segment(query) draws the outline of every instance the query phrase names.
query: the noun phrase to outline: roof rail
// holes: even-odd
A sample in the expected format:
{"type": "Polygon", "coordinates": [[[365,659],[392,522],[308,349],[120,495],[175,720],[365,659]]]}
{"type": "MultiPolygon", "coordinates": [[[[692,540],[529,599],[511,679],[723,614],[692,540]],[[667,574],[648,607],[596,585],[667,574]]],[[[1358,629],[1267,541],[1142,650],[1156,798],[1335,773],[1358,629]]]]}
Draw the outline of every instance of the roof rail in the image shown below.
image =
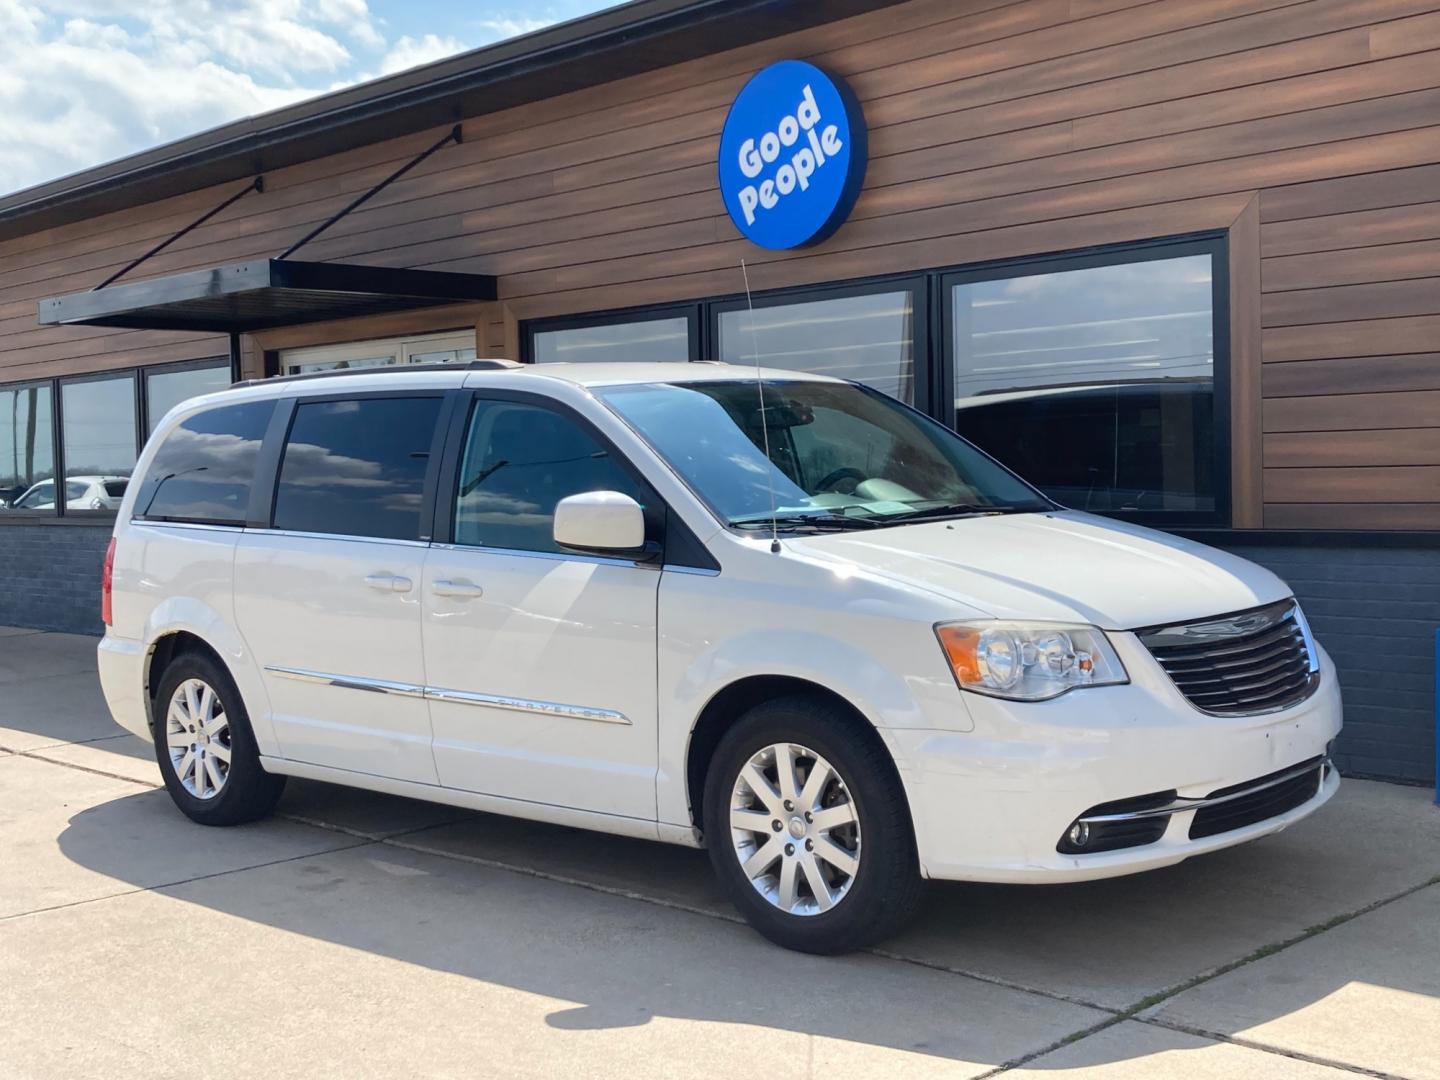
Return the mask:
{"type": "Polygon", "coordinates": [[[342,368],[257,379],[242,380],[236,386],[267,385],[279,382],[292,382],[343,376],[372,375],[384,373],[428,371],[457,371],[510,370],[525,366],[517,362],[501,358],[484,358],[457,363],[394,364],[363,368],[349,369],[342,368]]]}

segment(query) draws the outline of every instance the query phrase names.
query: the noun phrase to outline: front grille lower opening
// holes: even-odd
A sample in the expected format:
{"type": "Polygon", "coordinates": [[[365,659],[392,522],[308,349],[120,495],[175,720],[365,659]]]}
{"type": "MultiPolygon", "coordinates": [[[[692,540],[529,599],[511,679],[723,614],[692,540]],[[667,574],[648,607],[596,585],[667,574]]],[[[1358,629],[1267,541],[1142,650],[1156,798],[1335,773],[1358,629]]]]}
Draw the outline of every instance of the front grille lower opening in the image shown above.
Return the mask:
{"type": "Polygon", "coordinates": [[[1280,816],[1307,803],[1319,793],[1328,765],[1323,759],[1317,758],[1289,769],[1211,793],[1210,798],[1217,798],[1242,792],[1257,785],[1270,784],[1254,791],[1215,805],[1197,810],[1192,820],[1188,836],[1193,840],[1230,832],[1280,816]],[[1303,766],[1306,771],[1272,785],[1271,780],[1303,766]]]}

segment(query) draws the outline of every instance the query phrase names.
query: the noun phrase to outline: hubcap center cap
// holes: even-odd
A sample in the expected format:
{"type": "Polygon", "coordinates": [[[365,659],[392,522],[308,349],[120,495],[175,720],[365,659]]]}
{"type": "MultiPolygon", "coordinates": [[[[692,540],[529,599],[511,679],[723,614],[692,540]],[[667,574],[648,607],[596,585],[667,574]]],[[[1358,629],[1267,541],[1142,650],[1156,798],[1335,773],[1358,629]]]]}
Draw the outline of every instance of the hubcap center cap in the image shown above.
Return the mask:
{"type": "Polygon", "coordinates": [[[807,831],[807,827],[803,818],[797,816],[791,818],[788,827],[790,833],[794,838],[799,839],[804,837],[807,831]]]}

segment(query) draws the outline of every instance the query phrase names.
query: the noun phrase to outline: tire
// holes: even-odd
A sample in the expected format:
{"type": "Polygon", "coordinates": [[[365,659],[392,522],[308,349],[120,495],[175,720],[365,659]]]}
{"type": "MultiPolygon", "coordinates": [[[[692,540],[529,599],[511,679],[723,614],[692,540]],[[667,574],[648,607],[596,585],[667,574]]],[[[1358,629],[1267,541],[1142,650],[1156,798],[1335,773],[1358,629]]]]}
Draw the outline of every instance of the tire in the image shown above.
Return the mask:
{"type": "Polygon", "coordinates": [[[708,769],[703,800],[705,837],[714,872],[735,906],[758,932],[781,947],[814,954],[840,954],[873,944],[898,931],[918,910],[922,885],[907,802],[892,760],[874,729],[842,707],[819,698],[793,696],[762,703],[747,711],[721,739],[708,769]],[[786,747],[794,764],[794,811],[786,811],[777,769],[778,747],[786,747]],[[741,776],[755,776],[752,765],[770,788],[762,793],[741,776]],[[822,783],[818,803],[806,782],[818,772],[822,783]],[[811,883],[816,871],[829,901],[827,905],[811,883]],[[758,887],[743,865],[748,857],[760,883],[758,887]],[[826,829],[813,819],[822,810],[828,810],[826,829]],[[762,810],[769,820],[748,816],[762,810]],[[780,849],[761,850],[773,840],[780,849]],[[818,763],[829,764],[830,780],[818,763]],[[846,873],[839,864],[852,865],[854,873],[846,873]]]}
{"type": "Polygon", "coordinates": [[[156,757],[165,785],[177,807],[191,819],[203,825],[232,826],[257,820],[270,814],[284,789],[285,778],[264,772],[242,697],[227,670],[210,656],[196,652],[183,652],[175,656],[161,676],[154,706],[153,731],[156,757]],[[206,714],[212,718],[208,733],[198,719],[206,714]],[[213,703],[202,692],[207,687],[213,696],[213,703]],[[207,755],[210,763],[196,774],[207,755]]]}

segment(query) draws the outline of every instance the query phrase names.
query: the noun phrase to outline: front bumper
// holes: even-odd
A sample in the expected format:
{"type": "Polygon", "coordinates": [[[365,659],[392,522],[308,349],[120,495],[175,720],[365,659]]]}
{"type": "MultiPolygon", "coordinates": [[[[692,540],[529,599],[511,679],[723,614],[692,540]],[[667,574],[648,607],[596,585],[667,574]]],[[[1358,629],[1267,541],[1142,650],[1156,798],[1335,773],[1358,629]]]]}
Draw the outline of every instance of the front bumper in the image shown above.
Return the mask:
{"type": "Polygon", "coordinates": [[[1189,838],[1198,803],[1219,791],[1267,777],[1322,756],[1341,728],[1341,703],[1334,667],[1322,652],[1320,685],[1307,700],[1283,712],[1245,717],[1217,717],[1194,710],[1131,635],[1111,635],[1132,679],[1129,685],[1085,689],[1042,703],[1016,703],[975,695],[965,697],[975,728],[968,732],[884,729],[909,797],[923,872],[931,878],[997,882],[1067,882],[1111,877],[1169,865],[1280,830],[1322,806],[1338,789],[1339,774],[1328,768],[1312,798],[1277,815],[1213,835],[1189,838]],[[1088,854],[1063,854],[1056,847],[1076,819],[1105,804],[1172,790],[1167,825],[1157,839],[1142,845],[1088,854]]]}

